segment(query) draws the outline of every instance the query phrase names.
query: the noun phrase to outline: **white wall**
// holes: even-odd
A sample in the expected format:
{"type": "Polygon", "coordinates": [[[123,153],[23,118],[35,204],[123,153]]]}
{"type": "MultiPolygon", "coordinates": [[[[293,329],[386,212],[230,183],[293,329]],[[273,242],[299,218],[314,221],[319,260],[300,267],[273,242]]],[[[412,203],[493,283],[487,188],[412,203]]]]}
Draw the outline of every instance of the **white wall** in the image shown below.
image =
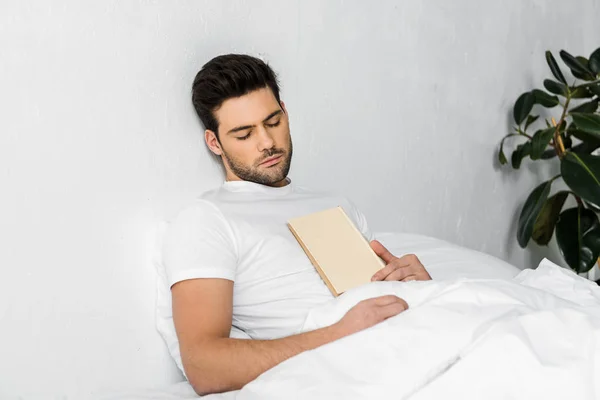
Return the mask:
{"type": "Polygon", "coordinates": [[[542,253],[519,250],[514,237],[516,212],[538,177],[536,168],[527,167],[519,173],[499,169],[494,161],[497,144],[507,130],[510,110],[516,95],[539,84],[547,74],[542,51],[562,49],[587,54],[600,44],[596,20],[600,7],[597,0],[578,0],[577,5],[559,0],[484,2],[476,0],[389,1],[158,1],[1,0],[0,13],[0,398],[83,398],[107,389],[160,385],[179,379],[153,326],[154,275],[148,264],[148,239],[155,222],[171,214],[195,196],[221,182],[220,170],[203,146],[201,129],[190,103],[190,83],[201,65],[220,52],[247,52],[264,56],[280,74],[284,98],[290,111],[295,150],[292,178],[301,184],[344,192],[363,209],[375,231],[394,230],[424,233],[496,255],[525,268],[540,259],[542,253]]]}

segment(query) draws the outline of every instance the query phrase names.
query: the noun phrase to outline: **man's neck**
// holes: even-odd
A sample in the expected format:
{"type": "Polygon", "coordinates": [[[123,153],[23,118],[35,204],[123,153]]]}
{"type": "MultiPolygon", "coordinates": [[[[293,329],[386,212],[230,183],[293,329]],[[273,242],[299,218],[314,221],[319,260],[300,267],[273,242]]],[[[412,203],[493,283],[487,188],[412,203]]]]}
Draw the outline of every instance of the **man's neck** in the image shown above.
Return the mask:
{"type": "Polygon", "coordinates": [[[227,176],[225,180],[227,182],[248,182],[270,187],[278,188],[286,186],[291,183],[291,180],[287,177],[282,180],[272,184],[267,184],[259,183],[251,181],[244,180],[237,177],[231,177],[227,176]]]}

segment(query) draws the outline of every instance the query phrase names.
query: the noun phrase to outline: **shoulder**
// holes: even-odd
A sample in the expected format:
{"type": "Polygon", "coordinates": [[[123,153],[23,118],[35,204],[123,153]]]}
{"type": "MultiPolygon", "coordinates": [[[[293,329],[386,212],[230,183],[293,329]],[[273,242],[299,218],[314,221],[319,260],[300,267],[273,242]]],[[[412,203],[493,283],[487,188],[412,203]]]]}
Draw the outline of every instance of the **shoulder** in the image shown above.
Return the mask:
{"type": "Polygon", "coordinates": [[[231,229],[227,220],[218,206],[214,202],[201,198],[195,200],[191,203],[181,208],[167,224],[167,237],[174,237],[180,239],[183,237],[196,237],[214,234],[218,232],[223,236],[231,240],[231,229]]]}
{"type": "Polygon", "coordinates": [[[179,208],[168,222],[171,223],[181,223],[187,221],[201,220],[207,218],[222,218],[223,214],[219,206],[219,203],[222,196],[222,192],[221,188],[216,188],[204,192],[200,195],[179,208]]]}
{"type": "Polygon", "coordinates": [[[170,225],[176,225],[193,221],[200,221],[208,219],[221,218],[222,214],[218,207],[213,202],[202,199],[196,199],[191,203],[179,209],[169,221],[168,221],[170,225]]]}
{"type": "Polygon", "coordinates": [[[200,199],[181,209],[172,220],[168,222],[162,246],[162,257],[169,285],[182,280],[197,278],[220,278],[233,280],[237,263],[237,245],[228,223],[218,208],[211,202],[200,199]]]}

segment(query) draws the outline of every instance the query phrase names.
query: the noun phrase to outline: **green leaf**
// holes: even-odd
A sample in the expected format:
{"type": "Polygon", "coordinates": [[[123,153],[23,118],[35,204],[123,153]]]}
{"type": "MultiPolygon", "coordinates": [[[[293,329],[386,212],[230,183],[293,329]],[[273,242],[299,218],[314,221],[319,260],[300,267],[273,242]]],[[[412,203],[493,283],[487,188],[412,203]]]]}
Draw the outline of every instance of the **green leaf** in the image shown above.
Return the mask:
{"type": "Polygon", "coordinates": [[[514,133],[506,135],[501,141],[498,155],[498,159],[501,165],[505,165],[507,163],[507,159],[503,149],[504,142],[507,138],[517,136],[521,136],[521,135],[514,133]]]}
{"type": "MultiPolygon", "coordinates": [[[[589,81],[593,81],[595,79],[594,75],[591,71],[588,73],[579,73],[573,70],[572,71],[573,75],[577,78],[583,80],[589,81]]],[[[589,72],[589,63],[587,58],[581,56],[577,56],[576,59],[585,66],[588,70],[589,72]]]]}
{"type": "Polygon", "coordinates": [[[540,159],[542,155],[548,146],[553,137],[556,128],[552,127],[543,130],[539,130],[535,133],[531,142],[531,159],[534,160],[540,159]]]}
{"type": "Polygon", "coordinates": [[[529,156],[531,152],[531,142],[529,141],[525,143],[518,145],[516,149],[512,152],[511,161],[512,167],[515,169],[519,169],[522,161],[525,157],[529,156]]]}
{"type": "Polygon", "coordinates": [[[515,103],[513,110],[513,116],[515,121],[517,125],[520,125],[530,113],[532,109],[535,102],[535,96],[530,92],[526,92],[519,97],[515,103]]]}
{"type": "Polygon", "coordinates": [[[573,124],[569,127],[568,134],[584,142],[589,143],[597,144],[598,142],[600,145],[600,135],[583,131],[576,128],[577,127],[573,128],[573,124]]]}
{"type": "Polygon", "coordinates": [[[546,200],[536,220],[533,228],[532,239],[538,244],[543,246],[548,244],[552,237],[556,223],[559,217],[560,212],[569,194],[569,191],[560,191],[546,200]]]}
{"type": "Polygon", "coordinates": [[[570,151],[565,153],[561,161],[561,174],[565,183],[569,186],[574,193],[580,197],[596,205],[600,206],[600,156],[596,156],[585,154],[577,154],[570,151]]]}
{"type": "Polygon", "coordinates": [[[541,210],[549,195],[552,183],[552,179],[541,184],[532,191],[525,203],[521,212],[518,223],[517,237],[519,245],[523,248],[526,247],[532,235],[535,222],[536,221],[541,210]]]}
{"type": "Polygon", "coordinates": [[[535,98],[536,105],[537,104],[539,104],[543,106],[543,107],[550,108],[554,107],[559,104],[559,100],[558,97],[549,95],[549,94],[543,91],[538,89],[534,89],[532,92],[535,98]]]}
{"type": "Polygon", "coordinates": [[[576,207],[565,210],[561,213],[556,224],[556,230],[557,244],[564,259],[571,268],[578,273],[587,272],[594,266],[600,253],[600,223],[596,214],[592,210],[581,207],[576,207]]]}
{"type": "Polygon", "coordinates": [[[552,73],[556,79],[566,85],[566,81],[555,59],[550,51],[546,51],[545,56],[546,56],[546,60],[550,68],[552,73]]]}
{"type": "Polygon", "coordinates": [[[600,142],[582,142],[571,148],[571,151],[577,154],[590,154],[597,149],[600,148],[600,142]]]}
{"type": "Polygon", "coordinates": [[[583,103],[574,108],[569,111],[572,113],[595,113],[598,108],[599,102],[600,101],[597,99],[584,103],[583,103]]]}
{"type": "Polygon", "coordinates": [[[560,134],[563,141],[563,144],[566,150],[571,149],[573,143],[571,137],[567,136],[563,133],[560,134]]]}
{"type": "Polygon", "coordinates": [[[556,150],[553,148],[544,151],[541,156],[540,159],[544,160],[551,159],[557,156],[556,150]]]}
{"type": "Polygon", "coordinates": [[[576,58],[567,52],[562,49],[559,54],[565,64],[570,68],[573,75],[581,79],[589,81],[594,80],[594,76],[593,72],[588,69],[586,65],[585,65],[576,58]]]}
{"type": "Polygon", "coordinates": [[[588,65],[590,70],[597,75],[599,75],[600,73],[600,48],[598,48],[590,55],[589,59],[589,63],[588,65]]]}
{"type": "Polygon", "coordinates": [[[588,90],[594,94],[598,96],[600,96],[600,84],[596,85],[592,85],[588,87],[588,90]]]}
{"type": "Polygon", "coordinates": [[[600,135],[600,115],[593,114],[577,113],[571,113],[573,121],[576,125],[578,129],[593,134],[600,135]]]}
{"type": "Polygon", "coordinates": [[[581,63],[589,70],[589,63],[588,59],[582,56],[576,56],[575,58],[581,63]]]}
{"type": "Polygon", "coordinates": [[[539,115],[528,115],[527,118],[524,129],[526,131],[530,125],[536,121],[539,117],[539,115]]]}
{"type": "Polygon", "coordinates": [[[502,147],[502,145],[499,150],[499,152],[498,159],[501,165],[503,165],[507,164],[508,161],[502,147]]]}
{"type": "Polygon", "coordinates": [[[578,79],[586,81],[593,81],[594,79],[594,77],[592,75],[586,74],[581,73],[575,70],[571,70],[573,76],[578,79]]]}
{"type": "Polygon", "coordinates": [[[544,87],[550,92],[554,94],[560,95],[566,97],[568,92],[568,89],[566,85],[549,79],[545,79],[543,83],[544,87]]]}
{"type": "Polygon", "coordinates": [[[559,132],[564,133],[567,126],[567,124],[566,120],[563,120],[559,127],[559,132]]]}
{"type": "Polygon", "coordinates": [[[594,97],[594,93],[592,92],[586,87],[578,86],[580,87],[571,87],[570,90],[570,94],[571,98],[578,99],[586,98],[590,98],[594,97]]]}

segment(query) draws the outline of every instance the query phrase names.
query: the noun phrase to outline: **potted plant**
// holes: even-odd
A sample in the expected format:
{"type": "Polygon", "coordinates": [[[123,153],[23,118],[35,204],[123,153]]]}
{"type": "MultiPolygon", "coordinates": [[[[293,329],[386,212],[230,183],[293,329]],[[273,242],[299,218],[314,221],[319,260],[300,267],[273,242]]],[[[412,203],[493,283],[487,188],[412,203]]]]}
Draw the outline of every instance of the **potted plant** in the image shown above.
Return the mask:
{"type": "Polygon", "coordinates": [[[520,95],[514,104],[513,115],[515,125],[512,132],[502,138],[498,155],[500,164],[509,164],[503,146],[507,138],[521,140],[510,156],[510,165],[517,170],[525,157],[534,160],[551,160],[560,163],[560,174],[538,185],[527,198],[521,211],[518,223],[517,238],[519,245],[523,248],[532,240],[540,245],[548,245],[555,231],[559,250],[567,265],[577,273],[586,273],[594,266],[600,255],[600,222],[598,216],[600,209],[600,156],[595,155],[595,150],[600,149],[600,47],[588,57],[573,56],[564,50],[560,51],[560,57],[574,78],[565,77],[555,58],[549,50],[544,54],[554,79],[543,80],[544,89],[534,89],[520,95]],[[567,190],[552,191],[553,186],[560,178],[565,183],[567,190]],[[568,206],[568,197],[574,198],[573,206],[568,206]]]}

